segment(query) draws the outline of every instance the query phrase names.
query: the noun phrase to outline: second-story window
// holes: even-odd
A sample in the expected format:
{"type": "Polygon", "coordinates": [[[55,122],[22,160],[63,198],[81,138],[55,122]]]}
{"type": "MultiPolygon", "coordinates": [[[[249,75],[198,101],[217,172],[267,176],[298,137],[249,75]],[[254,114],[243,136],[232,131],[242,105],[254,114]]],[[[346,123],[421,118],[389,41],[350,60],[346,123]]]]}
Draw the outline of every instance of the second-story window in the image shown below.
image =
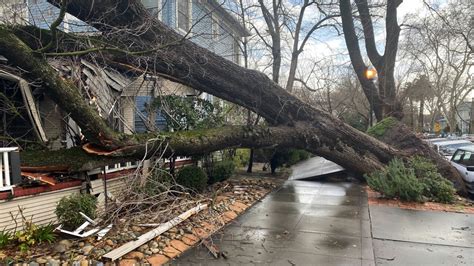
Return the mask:
{"type": "Polygon", "coordinates": [[[189,0],[180,0],[176,2],[178,3],[177,11],[177,18],[178,28],[187,32],[190,28],[190,18],[189,14],[190,8],[190,4],[189,0]]]}
{"type": "Polygon", "coordinates": [[[221,35],[221,31],[220,27],[221,27],[219,24],[219,20],[215,19],[213,19],[212,24],[212,32],[213,30],[212,34],[214,39],[219,39],[220,35],[221,35]]]}

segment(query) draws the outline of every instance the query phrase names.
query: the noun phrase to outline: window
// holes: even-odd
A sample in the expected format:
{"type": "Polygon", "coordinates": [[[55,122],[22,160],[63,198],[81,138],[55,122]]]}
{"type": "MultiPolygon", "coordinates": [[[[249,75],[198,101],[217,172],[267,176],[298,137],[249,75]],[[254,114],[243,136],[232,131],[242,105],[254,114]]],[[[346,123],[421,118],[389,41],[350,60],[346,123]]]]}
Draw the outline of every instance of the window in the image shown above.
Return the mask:
{"type": "Polygon", "coordinates": [[[467,151],[464,154],[463,158],[462,159],[461,164],[467,166],[474,166],[474,157],[472,153],[467,151]]]}
{"type": "Polygon", "coordinates": [[[176,2],[178,6],[177,9],[177,18],[178,28],[183,30],[187,32],[190,28],[190,18],[189,14],[190,8],[190,4],[189,0],[180,0],[176,2]]]}
{"type": "Polygon", "coordinates": [[[464,151],[463,150],[459,150],[453,155],[452,160],[454,162],[459,163],[461,159],[464,154],[464,151]]]}

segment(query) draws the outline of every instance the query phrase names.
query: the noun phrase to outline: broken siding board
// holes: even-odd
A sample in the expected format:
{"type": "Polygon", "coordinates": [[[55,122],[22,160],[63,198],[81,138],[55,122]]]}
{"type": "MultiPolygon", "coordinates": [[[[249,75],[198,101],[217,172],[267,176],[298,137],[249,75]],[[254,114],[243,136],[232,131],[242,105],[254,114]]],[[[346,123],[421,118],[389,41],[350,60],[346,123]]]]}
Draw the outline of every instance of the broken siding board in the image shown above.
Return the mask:
{"type": "Polygon", "coordinates": [[[131,83],[131,80],[123,76],[119,73],[115,71],[111,71],[107,70],[105,72],[109,77],[111,79],[121,87],[121,91],[128,85],[131,83]]]}
{"type": "Polygon", "coordinates": [[[29,85],[25,80],[21,79],[20,78],[19,83],[22,95],[26,104],[26,105],[30,119],[33,123],[32,124],[34,125],[34,129],[40,141],[45,142],[47,142],[47,138],[43,128],[42,125],[40,115],[36,106],[35,101],[32,94],[31,89],[29,85]]]}
{"type": "Polygon", "coordinates": [[[111,78],[113,75],[108,73],[108,71],[102,68],[96,66],[84,60],[81,60],[81,63],[86,67],[90,69],[95,73],[95,77],[101,81],[101,82],[104,87],[108,85],[109,86],[113,89],[119,92],[123,90],[124,85],[119,84],[118,82],[124,83],[120,81],[116,81],[119,80],[118,75],[115,75],[115,79],[111,78]]]}
{"type": "Polygon", "coordinates": [[[34,127],[34,130],[38,138],[42,142],[47,142],[47,138],[42,125],[40,116],[38,110],[31,92],[31,89],[28,82],[20,77],[4,71],[0,70],[0,78],[2,78],[16,82],[18,82],[23,99],[27,108],[27,112],[31,122],[34,127]]]}
{"type": "Polygon", "coordinates": [[[111,79],[109,75],[108,76],[105,70],[99,69],[100,73],[101,73],[101,77],[105,79],[103,80],[113,89],[119,92],[121,92],[123,90],[123,86],[122,86],[115,81],[116,80],[111,79]]]}
{"type": "Polygon", "coordinates": [[[103,113],[108,115],[109,112],[112,108],[115,100],[110,96],[109,89],[106,87],[101,87],[100,81],[99,83],[96,78],[89,78],[85,81],[88,86],[91,93],[95,96],[97,105],[103,113]]]}

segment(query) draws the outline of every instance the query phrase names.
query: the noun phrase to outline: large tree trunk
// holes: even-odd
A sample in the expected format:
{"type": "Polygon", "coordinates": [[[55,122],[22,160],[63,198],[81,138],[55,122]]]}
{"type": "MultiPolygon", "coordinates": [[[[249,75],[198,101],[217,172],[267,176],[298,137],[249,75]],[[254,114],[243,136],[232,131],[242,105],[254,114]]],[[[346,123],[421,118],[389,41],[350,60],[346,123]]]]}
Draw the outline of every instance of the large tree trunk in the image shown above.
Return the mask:
{"type": "MultiPolygon", "coordinates": [[[[412,142],[410,150],[400,150],[390,146],[353,128],[327,113],[309,106],[288,93],[261,73],[240,67],[182,38],[159,21],[147,20],[147,13],[137,1],[87,0],[76,0],[69,3],[67,11],[88,22],[107,33],[111,33],[108,37],[111,43],[116,42],[135,50],[149,50],[161,45],[173,43],[177,45],[153,51],[153,56],[143,56],[139,59],[150,67],[181,83],[206,92],[248,108],[267,119],[272,124],[281,125],[270,130],[287,133],[271,135],[270,142],[252,145],[262,140],[258,133],[251,138],[236,137],[231,140],[224,138],[223,130],[216,130],[214,140],[208,147],[183,145],[189,139],[185,132],[181,141],[169,142],[169,149],[179,155],[186,155],[189,150],[201,153],[226,147],[247,146],[247,147],[280,144],[301,148],[322,156],[360,175],[380,169],[396,156],[404,158],[417,154],[424,154],[429,147],[423,143],[407,129],[401,127],[400,132],[409,137],[412,142]],[[136,29],[131,31],[121,31],[119,27],[136,29]],[[142,33],[137,35],[137,28],[143,29],[142,33]]],[[[121,135],[110,134],[97,115],[91,115],[88,119],[82,118],[83,107],[77,97],[78,89],[58,77],[42,58],[36,55],[10,32],[3,30],[0,33],[0,53],[9,59],[9,62],[29,72],[29,79],[41,79],[48,87],[47,93],[67,98],[56,99],[59,106],[71,113],[72,118],[83,128],[89,128],[92,122],[98,128],[91,129],[87,136],[95,144],[109,148],[111,152],[103,154],[110,156],[133,156],[133,154],[143,154],[149,139],[153,139],[156,135],[127,139],[121,135]],[[77,94],[62,94],[63,89],[70,93],[75,89],[77,94]],[[71,105],[70,99],[78,100],[77,103],[71,105]]],[[[442,162],[440,156],[434,153],[426,155],[439,163],[439,168],[445,175],[456,183],[458,189],[463,190],[461,178],[446,161],[442,162]]],[[[130,64],[133,58],[122,53],[107,54],[117,62],[130,64]]],[[[208,139],[209,131],[197,139],[208,139]]]]}
{"type": "Polygon", "coordinates": [[[387,1],[386,8],[386,36],[385,51],[383,55],[379,54],[375,41],[374,30],[367,0],[355,0],[363,28],[364,37],[367,54],[373,66],[377,70],[378,80],[378,90],[373,82],[365,76],[366,70],[368,69],[361,54],[359,43],[359,39],[356,33],[353,18],[354,17],[350,0],[340,0],[340,8],[343,30],[347,48],[350,56],[351,62],[368,101],[372,104],[375,115],[378,121],[384,118],[391,116],[399,119],[403,118],[403,113],[402,106],[397,99],[394,73],[399,36],[400,29],[397,20],[397,8],[403,0],[395,0],[387,1]]]}

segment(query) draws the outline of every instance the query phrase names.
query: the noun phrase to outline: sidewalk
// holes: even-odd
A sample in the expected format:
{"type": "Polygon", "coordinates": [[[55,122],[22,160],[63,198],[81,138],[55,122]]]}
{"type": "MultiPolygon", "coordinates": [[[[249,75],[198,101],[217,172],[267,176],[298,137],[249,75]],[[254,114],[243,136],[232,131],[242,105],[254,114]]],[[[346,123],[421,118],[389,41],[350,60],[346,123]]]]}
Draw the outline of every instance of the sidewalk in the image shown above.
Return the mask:
{"type": "Polygon", "coordinates": [[[370,206],[370,214],[372,225],[373,243],[375,251],[376,265],[474,265],[474,214],[468,214],[454,213],[431,211],[425,211],[409,210],[383,206],[370,206]]]}
{"type": "Polygon", "coordinates": [[[289,180],[281,189],[269,195],[260,203],[255,206],[220,233],[213,235],[213,241],[226,255],[227,259],[222,258],[214,259],[203,246],[195,248],[174,262],[175,265],[253,265],[257,264],[290,265],[374,265],[374,260],[366,194],[362,187],[357,184],[345,182],[335,183],[289,180]]]}

